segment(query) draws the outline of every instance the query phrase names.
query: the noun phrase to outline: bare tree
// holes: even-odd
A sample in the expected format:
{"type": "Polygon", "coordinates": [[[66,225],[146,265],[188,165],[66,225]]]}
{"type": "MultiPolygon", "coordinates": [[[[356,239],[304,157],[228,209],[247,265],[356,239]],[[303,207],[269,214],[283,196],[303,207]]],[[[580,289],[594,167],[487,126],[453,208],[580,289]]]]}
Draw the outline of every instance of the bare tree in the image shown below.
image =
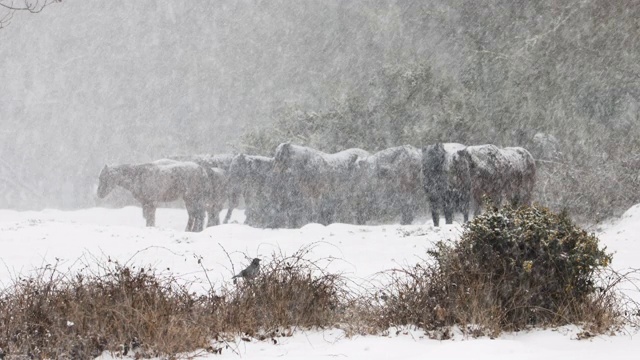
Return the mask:
{"type": "Polygon", "coordinates": [[[33,13],[38,13],[42,11],[45,7],[53,3],[60,2],[63,0],[0,0],[0,29],[6,27],[10,22],[13,16],[16,11],[27,11],[33,13]]]}

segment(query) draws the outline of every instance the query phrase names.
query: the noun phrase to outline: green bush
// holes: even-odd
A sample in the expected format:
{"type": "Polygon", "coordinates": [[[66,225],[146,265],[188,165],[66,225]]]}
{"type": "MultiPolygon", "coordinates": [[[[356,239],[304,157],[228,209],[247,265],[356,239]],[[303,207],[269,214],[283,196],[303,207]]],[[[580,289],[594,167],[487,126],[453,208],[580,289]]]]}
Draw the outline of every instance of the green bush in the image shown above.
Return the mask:
{"type": "Polygon", "coordinates": [[[434,250],[429,252],[434,261],[417,265],[413,268],[397,272],[394,276],[392,289],[382,309],[383,326],[412,324],[431,329],[454,325],[466,326],[472,325],[483,334],[496,334],[504,330],[517,330],[532,326],[555,326],[567,324],[594,324],[600,331],[613,325],[616,319],[612,293],[597,286],[598,270],[609,265],[612,258],[598,243],[598,239],[572,223],[566,213],[555,214],[542,206],[516,208],[506,207],[501,209],[491,208],[465,225],[461,239],[453,243],[439,242],[434,250]]]}
{"type": "Polygon", "coordinates": [[[595,291],[594,275],[597,268],[607,266],[611,260],[611,256],[598,246],[598,238],[573,225],[566,213],[556,214],[543,207],[526,207],[516,208],[506,207],[499,210],[491,209],[468,224],[460,241],[448,256],[453,257],[460,269],[456,269],[462,277],[462,281],[469,278],[487,284],[489,302],[503,309],[502,324],[537,324],[546,322],[552,316],[562,313],[567,305],[584,303],[595,291]]]}

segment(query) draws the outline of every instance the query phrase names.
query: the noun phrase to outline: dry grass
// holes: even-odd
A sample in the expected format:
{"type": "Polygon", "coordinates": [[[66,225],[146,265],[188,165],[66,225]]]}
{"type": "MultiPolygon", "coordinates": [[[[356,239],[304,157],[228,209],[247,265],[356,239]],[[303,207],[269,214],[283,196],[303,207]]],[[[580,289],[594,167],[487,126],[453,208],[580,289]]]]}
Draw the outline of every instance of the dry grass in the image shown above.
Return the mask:
{"type": "Polygon", "coordinates": [[[248,335],[262,338],[276,335],[296,327],[308,328],[329,326],[337,322],[337,314],[344,305],[345,300],[350,296],[343,278],[339,275],[328,273],[324,268],[319,266],[320,261],[307,260],[312,247],[304,247],[294,254],[289,256],[282,254],[273,255],[272,259],[262,266],[260,275],[252,280],[240,280],[237,287],[224,290],[223,295],[226,307],[219,312],[227,330],[240,331],[248,335]],[[233,324],[230,329],[227,324],[233,324]]]}
{"type": "Polygon", "coordinates": [[[199,295],[189,291],[189,287],[169,274],[160,274],[151,269],[125,266],[115,262],[105,262],[97,272],[84,270],[72,275],[58,270],[55,266],[43,268],[32,276],[18,278],[0,296],[0,354],[25,355],[33,358],[90,359],[107,350],[123,356],[135,351],[136,357],[166,356],[171,357],[201,349],[222,351],[211,347],[212,341],[240,335],[262,339],[290,334],[294,327],[307,328],[329,326],[334,323],[346,293],[340,276],[327,273],[313,262],[303,258],[310,249],[306,248],[291,256],[277,255],[263,267],[261,274],[253,280],[227,286],[206,295],[199,295]]]}
{"type": "Polygon", "coordinates": [[[44,268],[33,276],[16,280],[13,285],[2,294],[0,316],[0,347],[9,354],[25,354],[35,358],[60,358],[86,359],[95,357],[105,350],[126,354],[133,350],[148,355],[181,353],[196,348],[206,348],[213,329],[203,320],[216,304],[208,298],[200,299],[193,296],[171,276],[160,276],[149,269],[120,266],[116,263],[108,263],[97,273],[81,273],[71,276],[52,267],[44,268]]]}

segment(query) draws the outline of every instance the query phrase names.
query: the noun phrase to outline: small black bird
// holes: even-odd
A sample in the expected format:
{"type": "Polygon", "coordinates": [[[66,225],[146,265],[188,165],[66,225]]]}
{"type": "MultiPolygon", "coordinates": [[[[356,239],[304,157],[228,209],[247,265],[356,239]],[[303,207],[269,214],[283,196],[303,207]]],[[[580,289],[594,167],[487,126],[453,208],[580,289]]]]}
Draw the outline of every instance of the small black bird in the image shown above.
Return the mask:
{"type": "Polygon", "coordinates": [[[259,274],[260,270],[260,261],[262,261],[258,258],[254,258],[249,266],[243,270],[233,277],[233,279],[235,279],[239,277],[243,278],[247,280],[250,280],[254,278],[259,274]]]}

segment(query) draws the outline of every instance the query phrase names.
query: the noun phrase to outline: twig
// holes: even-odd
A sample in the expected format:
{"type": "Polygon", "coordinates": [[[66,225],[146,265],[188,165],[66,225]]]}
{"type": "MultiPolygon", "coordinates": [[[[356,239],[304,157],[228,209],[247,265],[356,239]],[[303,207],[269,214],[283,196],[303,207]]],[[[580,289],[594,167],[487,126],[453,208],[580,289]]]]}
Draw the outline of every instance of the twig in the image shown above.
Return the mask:
{"type": "Polygon", "coordinates": [[[229,254],[223,246],[219,243],[218,244],[226,255],[228,259],[231,264],[232,276],[236,274],[235,269],[233,263],[229,254]]]}
{"type": "Polygon", "coordinates": [[[202,256],[193,254],[195,258],[196,256],[198,264],[201,266],[207,280],[210,286],[210,292],[213,292],[213,284],[208,275],[208,272],[204,266],[202,262],[202,256]]]}

